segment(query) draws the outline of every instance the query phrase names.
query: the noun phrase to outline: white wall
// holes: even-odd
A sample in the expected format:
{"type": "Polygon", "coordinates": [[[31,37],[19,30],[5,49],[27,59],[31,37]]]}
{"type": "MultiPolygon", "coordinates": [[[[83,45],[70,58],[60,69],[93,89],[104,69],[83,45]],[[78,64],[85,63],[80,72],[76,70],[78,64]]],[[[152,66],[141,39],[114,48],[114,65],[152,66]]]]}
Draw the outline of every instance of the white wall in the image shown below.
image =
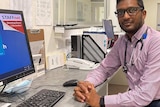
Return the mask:
{"type": "Polygon", "coordinates": [[[2,0],[0,2],[0,9],[8,9],[9,7],[9,0],[2,1],[2,0]]]}
{"type": "Polygon", "coordinates": [[[108,9],[109,9],[108,14],[108,15],[107,19],[111,19],[114,27],[114,31],[117,32],[121,32],[121,28],[119,26],[118,20],[114,12],[116,11],[116,0],[110,0],[106,3],[110,4],[106,6],[108,6],[107,10],[108,9]]]}
{"type": "Polygon", "coordinates": [[[147,10],[147,16],[145,22],[146,24],[154,28],[155,30],[157,26],[157,7],[159,2],[160,4],[160,0],[144,0],[145,9],[147,10]]]}

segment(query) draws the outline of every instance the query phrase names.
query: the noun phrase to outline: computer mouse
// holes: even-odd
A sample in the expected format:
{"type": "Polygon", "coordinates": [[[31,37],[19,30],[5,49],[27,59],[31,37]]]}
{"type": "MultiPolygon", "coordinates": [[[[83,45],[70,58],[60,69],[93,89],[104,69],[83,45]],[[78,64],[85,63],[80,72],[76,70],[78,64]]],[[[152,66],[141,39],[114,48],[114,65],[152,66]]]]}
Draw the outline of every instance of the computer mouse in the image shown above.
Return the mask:
{"type": "Polygon", "coordinates": [[[73,80],[69,80],[63,83],[63,85],[64,87],[77,86],[78,80],[76,79],[71,79],[73,80]]]}

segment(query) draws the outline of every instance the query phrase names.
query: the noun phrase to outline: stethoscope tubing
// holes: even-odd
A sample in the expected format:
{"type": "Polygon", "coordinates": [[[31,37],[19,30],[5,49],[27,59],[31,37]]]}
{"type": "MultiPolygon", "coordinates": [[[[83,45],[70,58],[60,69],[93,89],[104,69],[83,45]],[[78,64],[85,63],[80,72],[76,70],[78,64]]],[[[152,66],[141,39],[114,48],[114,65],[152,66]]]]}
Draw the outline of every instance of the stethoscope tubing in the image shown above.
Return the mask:
{"type": "MultiPolygon", "coordinates": [[[[137,41],[133,50],[128,64],[131,65],[133,65],[134,61],[133,58],[136,50],[135,50],[137,46],[138,43],[141,43],[140,52],[142,50],[144,43],[143,44],[143,39],[146,39],[147,35],[148,28],[147,27],[146,31],[138,41],[137,41]]],[[[126,58],[127,56],[127,52],[128,40],[125,45],[125,49],[124,58],[124,63],[123,70],[126,74],[128,70],[126,58]]],[[[137,56],[136,60],[138,58],[137,56]]]]}

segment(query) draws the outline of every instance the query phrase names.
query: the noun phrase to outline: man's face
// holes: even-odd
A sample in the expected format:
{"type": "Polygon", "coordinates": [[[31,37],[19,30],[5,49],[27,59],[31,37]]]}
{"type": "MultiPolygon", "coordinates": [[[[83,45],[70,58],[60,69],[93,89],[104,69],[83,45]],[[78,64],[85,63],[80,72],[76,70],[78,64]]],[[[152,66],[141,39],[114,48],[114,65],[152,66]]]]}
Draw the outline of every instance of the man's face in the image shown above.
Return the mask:
{"type": "Polygon", "coordinates": [[[144,10],[140,7],[139,6],[137,2],[137,0],[122,0],[117,6],[117,12],[119,12],[119,15],[117,15],[120,26],[126,33],[132,34],[136,33],[139,28],[143,25],[146,14],[146,11],[144,10]],[[127,11],[124,11],[125,10],[127,11]]]}

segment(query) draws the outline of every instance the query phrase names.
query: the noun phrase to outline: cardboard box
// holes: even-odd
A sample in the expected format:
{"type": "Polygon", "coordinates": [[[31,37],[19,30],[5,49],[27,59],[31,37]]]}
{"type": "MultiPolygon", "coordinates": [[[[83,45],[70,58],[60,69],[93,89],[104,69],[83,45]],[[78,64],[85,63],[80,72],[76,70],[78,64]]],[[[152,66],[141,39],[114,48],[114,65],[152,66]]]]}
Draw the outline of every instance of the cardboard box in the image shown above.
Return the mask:
{"type": "Polygon", "coordinates": [[[44,44],[45,46],[44,39],[44,30],[42,29],[28,29],[27,31],[28,37],[30,44],[31,51],[34,63],[36,73],[35,77],[36,76],[35,78],[40,76],[44,74],[45,74],[46,68],[45,53],[45,48],[44,44]]]}

